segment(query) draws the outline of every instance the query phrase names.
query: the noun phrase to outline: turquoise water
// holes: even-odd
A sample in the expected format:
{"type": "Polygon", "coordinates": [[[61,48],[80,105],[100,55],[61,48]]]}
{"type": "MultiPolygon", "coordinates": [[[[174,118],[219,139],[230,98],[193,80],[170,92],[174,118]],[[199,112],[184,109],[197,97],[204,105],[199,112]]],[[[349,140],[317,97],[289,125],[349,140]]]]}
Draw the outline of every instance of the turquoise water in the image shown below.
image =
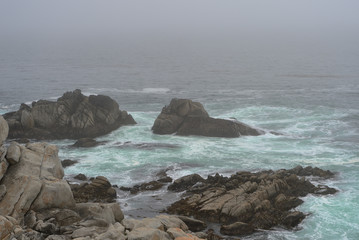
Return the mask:
{"type": "MultiPolygon", "coordinates": [[[[0,90],[0,114],[17,109],[22,102],[30,103],[40,98],[54,100],[66,91],[81,88],[85,94],[106,94],[118,101],[121,109],[129,111],[138,124],[121,128],[96,140],[107,142],[94,148],[84,149],[71,148],[73,140],[52,141],[59,146],[59,158],[78,160],[78,164],[65,169],[66,177],[70,179],[79,172],[91,177],[101,175],[108,177],[111,182],[120,186],[128,186],[152,180],[160,170],[168,169],[167,174],[174,178],[197,172],[203,176],[216,173],[228,175],[241,170],[256,171],[267,169],[291,168],[298,165],[315,166],[337,172],[336,178],[322,182],[340,191],[333,196],[306,196],[305,203],[297,208],[309,215],[295,231],[276,229],[249,236],[243,239],[359,239],[359,73],[359,55],[357,45],[339,44],[334,46],[316,45],[286,46],[280,43],[251,44],[238,41],[231,44],[212,43],[205,45],[193,42],[190,46],[171,44],[151,43],[140,41],[140,46],[135,43],[93,46],[79,45],[51,48],[22,45],[14,46],[0,42],[0,79],[3,86],[0,90]],[[276,131],[283,135],[266,134],[261,136],[230,139],[198,137],[183,137],[172,135],[161,136],[152,134],[151,129],[153,122],[162,109],[173,97],[193,99],[202,103],[211,116],[225,118],[233,117],[243,122],[267,131],[276,131]]],[[[178,198],[178,194],[169,194],[163,189],[133,196],[120,191],[118,199],[125,213],[134,217],[154,215],[178,198]]]]}
{"type": "MultiPolygon", "coordinates": [[[[109,141],[104,145],[89,149],[74,149],[66,147],[73,141],[59,141],[61,158],[79,159],[80,163],[66,169],[66,174],[74,175],[80,172],[90,176],[104,175],[108,177],[112,183],[121,186],[129,186],[154,179],[156,173],[162,169],[169,168],[168,174],[174,178],[193,173],[200,173],[203,177],[217,172],[228,175],[236,171],[245,170],[257,171],[264,169],[270,169],[291,168],[297,165],[310,166],[316,166],[339,173],[335,178],[322,183],[338,189],[339,193],[333,196],[318,197],[314,196],[304,197],[305,203],[297,209],[310,214],[296,231],[288,231],[276,230],[247,238],[250,239],[266,238],[271,239],[357,239],[359,235],[359,187],[358,183],[359,153],[357,146],[358,129],[354,128],[347,119],[359,114],[358,109],[343,109],[320,106],[309,109],[301,108],[292,108],[287,106],[247,105],[237,107],[217,108],[218,104],[214,102],[206,102],[205,106],[211,115],[218,117],[234,117],[242,121],[265,130],[274,130],[283,134],[279,136],[268,133],[262,136],[231,139],[196,137],[182,137],[173,135],[161,136],[152,134],[150,130],[158,112],[154,111],[143,112],[139,111],[131,112],[138,123],[136,126],[127,126],[97,140],[109,141]],[[127,145],[142,143],[155,143],[172,144],[174,147],[162,147],[147,149],[140,149],[133,147],[119,147],[130,141],[127,145]]],[[[121,195],[119,201],[123,204],[127,203],[125,209],[130,211],[139,206],[146,210],[151,209],[152,201],[144,200],[150,196],[169,197],[160,191],[142,194],[136,197],[130,196],[132,200],[128,203],[128,195],[121,195]]],[[[174,201],[167,198],[168,202],[174,201]]]]}

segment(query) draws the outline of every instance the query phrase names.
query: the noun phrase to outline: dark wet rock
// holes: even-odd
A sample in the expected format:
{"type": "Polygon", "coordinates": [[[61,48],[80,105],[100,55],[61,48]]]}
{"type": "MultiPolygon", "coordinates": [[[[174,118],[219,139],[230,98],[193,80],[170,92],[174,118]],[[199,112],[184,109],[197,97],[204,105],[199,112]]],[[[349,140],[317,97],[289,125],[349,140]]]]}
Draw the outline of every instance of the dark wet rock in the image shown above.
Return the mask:
{"type": "Polygon", "coordinates": [[[200,220],[192,218],[186,216],[182,216],[178,215],[180,216],[176,216],[180,219],[187,225],[190,231],[194,232],[198,232],[203,230],[207,228],[207,224],[204,222],[200,220]]]}
{"type": "Polygon", "coordinates": [[[204,180],[200,175],[196,174],[192,174],[180,178],[174,181],[173,184],[172,184],[168,186],[168,190],[173,191],[180,192],[186,190],[194,185],[199,182],[204,182],[204,180]]]}
{"type": "Polygon", "coordinates": [[[88,97],[83,95],[79,89],[72,92],[67,92],[55,102],[44,100],[33,102],[31,106],[24,104],[21,105],[19,111],[7,113],[3,115],[9,126],[9,138],[13,139],[18,138],[45,139],[65,139],[94,138],[108,133],[122,126],[136,123],[132,117],[125,111],[121,111],[118,104],[114,100],[107,96],[99,95],[92,95],[88,97]]]}
{"type": "Polygon", "coordinates": [[[79,174],[75,176],[74,175],[74,179],[80,180],[83,181],[87,181],[87,177],[83,174],[79,173],[81,174],[79,174]]]}
{"type": "Polygon", "coordinates": [[[102,176],[99,176],[95,178],[88,184],[89,183],[79,184],[81,185],[75,184],[70,185],[74,196],[74,198],[77,203],[92,202],[106,203],[107,202],[114,202],[116,199],[117,194],[115,189],[113,188],[107,178],[106,178],[102,176]]]}
{"type": "Polygon", "coordinates": [[[163,183],[169,183],[173,181],[173,179],[167,175],[167,171],[170,169],[166,169],[159,171],[156,175],[156,177],[159,179],[156,181],[163,183]]]}
{"type": "Polygon", "coordinates": [[[167,176],[168,177],[164,177],[157,180],[158,182],[165,183],[169,183],[173,181],[173,179],[171,177],[167,176]]]}
{"type": "Polygon", "coordinates": [[[296,211],[295,212],[291,212],[285,217],[283,221],[283,225],[289,228],[292,228],[298,225],[305,217],[305,216],[302,212],[296,211]]]}
{"type": "MultiPolygon", "coordinates": [[[[299,224],[306,216],[300,212],[290,212],[290,210],[300,205],[303,201],[298,198],[310,194],[315,194],[322,195],[335,193],[337,190],[323,185],[315,186],[304,177],[296,175],[293,172],[301,173],[298,167],[290,170],[266,171],[253,173],[247,172],[239,172],[229,177],[224,177],[218,174],[211,176],[197,184],[193,181],[181,188],[173,188],[173,190],[182,189],[187,189],[186,197],[172,204],[167,210],[168,213],[188,216],[192,216],[198,219],[211,222],[225,224],[222,228],[222,232],[229,235],[232,232],[239,231],[238,235],[247,234],[257,229],[270,229],[276,226],[283,226],[291,228],[299,224]],[[232,224],[237,223],[237,228],[232,226],[232,224]]],[[[310,172],[321,179],[326,179],[328,174],[333,176],[333,173],[317,169],[310,172]]],[[[308,175],[308,170],[301,174],[308,175]]],[[[191,179],[194,175],[190,175],[186,178],[191,179]]],[[[183,182],[179,179],[174,182],[183,182]]]]}
{"type": "Polygon", "coordinates": [[[93,147],[104,144],[106,142],[99,142],[91,138],[81,138],[75,142],[72,146],[73,147],[77,147],[81,148],[79,147],[86,148],[93,147]]]}
{"type": "Polygon", "coordinates": [[[15,139],[16,142],[21,144],[25,144],[30,142],[30,140],[26,138],[18,138],[20,139],[15,139]]]}
{"type": "Polygon", "coordinates": [[[125,187],[121,186],[120,189],[120,190],[125,191],[130,191],[131,194],[137,194],[138,192],[147,191],[153,191],[161,189],[164,185],[164,183],[163,182],[155,181],[151,181],[147,183],[141,183],[143,184],[136,185],[132,187],[125,187]]]}
{"type": "Polygon", "coordinates": [[[235,120],[216,119],[209,116],[201,103],[192,101],[188,99],[178,99],[174,98],[171,101],[169,106],[165,106],[155,121],[151,131],[156,134],[175,134],[184,136],[191,135],[196,135],[214,137],[236,137],[249,135],[254,136],[264,134],[264,132],[258,129],[253,128],[245,124],[235,120]]]}
{"type": "Polygon", "coordinates": [[[235,223],[228,225],[222,225],[220,229],[220,233],[226,235],[232,236],[237,235],[248,235],[254,232],[255,231],[254,227],[249,224],[241,222],[235,222],[235,223]]]}
{"type": "Polygon", "coordinates": [[[290,172],[299,176],[313,176],[322,178],[326,179],[331,178],[336,174],[328,170],[323,170],[319,168],[315,167],[314,168],[310,166],[303,168],[302,166],[298,166],[290,170],[290,172]]]}
{"type": "Polygon", "coordinates": [[[76,160],[66,159],[62,161],[61,160],[62,167],[65,168],[73,165],[79,162],[76,160]]]}
{"type": "Polygon", "coordinates": [[[130,142],[121,143],[117,143],[116,146],[117,147],[122,149],[131,148],[145,150],[164,149],[175,149],[180,147],[180,146],[175,144],[161,143],[135,143],[128,141],[130,142]]]}

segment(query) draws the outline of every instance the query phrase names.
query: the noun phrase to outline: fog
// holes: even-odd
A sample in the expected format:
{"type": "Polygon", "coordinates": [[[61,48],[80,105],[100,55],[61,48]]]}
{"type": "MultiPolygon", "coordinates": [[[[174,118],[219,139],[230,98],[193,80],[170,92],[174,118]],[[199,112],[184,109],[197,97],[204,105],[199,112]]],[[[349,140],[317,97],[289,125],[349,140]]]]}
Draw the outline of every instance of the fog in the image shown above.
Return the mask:
{"type": "Polygon", "coordinates": [[[108,39],[129,38],[140,38],[144,39],[172,37],[193,38],[209,37],[214,38],[223,36],[227,38],[232,36],[256,38],[277,36],[284,37],[303,38],[323,36],[331,38],[357,39],[359,24],[359,1],[355,0],[229,0],[222,1],[204,0],[183,0],[179,1],[161,0],[131,0],[127,1],[117,0],[34,0],[30,1],[8,0],[1,0],[0,5],[0,29],[1,39],[26,39],[37,38],[41,39],[54,38],[104,38],[108,39]]]}

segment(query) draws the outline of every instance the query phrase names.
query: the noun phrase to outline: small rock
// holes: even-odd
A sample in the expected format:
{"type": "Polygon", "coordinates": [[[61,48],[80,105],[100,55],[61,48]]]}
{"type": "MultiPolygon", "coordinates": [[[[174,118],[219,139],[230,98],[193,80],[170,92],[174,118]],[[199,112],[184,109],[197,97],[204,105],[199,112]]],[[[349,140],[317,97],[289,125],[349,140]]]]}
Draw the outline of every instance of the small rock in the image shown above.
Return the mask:
{"type": "Polygon", "coordinates": [[[87,179],[87,177],[83,174],[79,174],[75,176],[74,179],[81,180],[82,181],[86,181],[87,179]]]}
{"type": "Polygon", "coordinates": [[[76,160],[64,159],[66,160],[61,161],[62,166],[65,168],[73,165],[79,162],[76,160]]]}
{"type": "Polygon", "coordinates": [[[21,151],[19,146],[18,143],[14,142],[11,142],[11,143],[7,150],[6,158],[8,162],[12,165],[13,165],[19,162],[21,154],[21,151]]]}
{"type": "Polygon", "coordinates": [[[86,148],[93,147],[100,145],[101,143],[96,141],[96,140],[89,138],[82,138],[78,140],[71,146],[76,147],[82,147],[86,148]]]}
{"type": "Polygon", "coordinates": [[[254,227],[246,223],[240,222],[235,222],[235,223],[228,225],[222,225],[220,230],[221,234],[233,236],[238,235],[246,235],[250,234],[254,232],[254,227]]]}
{"type": "Polygon", "coordinates": [[[204,180],[200,175],[196,174],[192,174],[180,178],[174,181],[173,184],[172,184],[168,186],[168,190],[178,192],[184,191],[198,182],[204,182],[204,180]]]}
{"type": "Polygon", "coordinates": [[[285,217],[283,221],[283,225],[289,228],[291,228],[297,226],[305,217],[305,215],[301,212],[297,211],[289,213],[286,217],[285,217]]]}
{"type": "Polygon", "coordinates": [[[203,230],[207,228],[207,224],[205,222],[192,218],[184,216],[176,216],[180,219],[187,225],[190,231],[194,232],[198,232],[203,230]]]}

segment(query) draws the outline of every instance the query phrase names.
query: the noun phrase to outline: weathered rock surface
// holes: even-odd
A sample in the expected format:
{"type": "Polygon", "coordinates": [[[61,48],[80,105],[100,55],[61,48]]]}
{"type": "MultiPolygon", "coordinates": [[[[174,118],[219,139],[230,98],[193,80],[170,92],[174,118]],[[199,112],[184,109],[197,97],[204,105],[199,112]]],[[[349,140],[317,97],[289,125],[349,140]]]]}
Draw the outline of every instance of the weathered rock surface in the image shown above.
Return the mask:
{"type": "Polygon", "coordinates": [[[0,115],[0,146],[1,146],[3,142],[7,139],[9,131],[9,127],[7,122],[6,121],[3,117],[4,116],[0,115]]]}
{"type": "Polygon", "coordinates": [[[56,146],[43,143],[32,143],[25,146],[17,145],[20,148],[21,154],[19,158],[19,162],[9,167],[1,182],[6,188],[6,193],[0,203],[0,215],[8,215],[18,219],[22,219],[25,213],[31,209],[37,210],[54,207],[73,207],[75,203],[73,199],[72,193],[70,188],[66,181],[62,179],[64,174],[58,155],[58,150],[56,146]]]}
{"type": "Polygon", "coordinates": [[[192,101],[187,99],[177,99],[175,98],[171,100],[170,105],[163,108],[160,114],[155,121],[151,131],[156,134],[174,134],[186,136],[189,135],[196,135],[214,137],[236,137],[249,135],[254,136],[264,134],[264,132],[258,129],[253,128],[243,123],[233,120],[217,119],[209,117],[209,116],[201,103],[192,101]]]}
{"type": "Polygon", "coordinates": [[[207,224],[204,222],[197,219],[192,218],[184,216],[176,216],[180,219],[187,225],[190,231],[194,232],[198,232],[203,230],[207,228],[207,224]]]}
{"type": "Polygon", "coordinates": [[[296,227],[306,216],[300,212],[289,211],[304,202],[299,197],[305,196],[310,193],[321,195],[335,193],[337,190],[323,185],[319,186],[314,185],[299,174],[315,176],[325,179],[334,176],[332,172],[310,167],[297,167],[290,170],[264,171],[255,173],[245,172],[239,172],[229,177],[224,177],[217,174],[214,176],[210,176],[205,180],[199,179],[197,183],[191,182],[191,186],[184,182],[187,193],[191,195],[172,204],[167,210],[169,213],[195,217],[207,221],[224,224],[221,231],[226,234],[243,235],[251,233],[256,229],[269,229],[275,226],[283,226],[289,228],[296,227]]]}
{"type": "Polygon", "coordinates": [[[101,95],[91,95],[88,97],[83,95],[79,89],[72,92],[67,92],[55,102],[43,100],[33,102],[31,107],[23,103],[18,111],[5,114],[4,116],[9,126],[9,138],[56,139],[62,139],[66,138],[71,139],[88,138],[92,138],[106,134],[118,128],[123,125],[134,124],[136,123],[132,117],[125,111],[121,111],[117,102],[107,96],[101,95]]]}
{"type": "Polygon", "coordinates": [[[11,142],[11,143],[7,150],[6,158],[8,162],[12,165],[18,163],[20,159],[21,154],[20,147],[16,142],[11,142]]]}
{"type": "Polygon", "coordinates": [[[110,202],[114,202],[116,198],[117,194],[115,189],[111,186],[111,184],[108,180],[108,179],[102,176],[99,176],[94,179],[92,179],[90,183],[84,183],[79,185],[77,184],[71,184],[71,188],[75,199],[77,203],[94,202],[104,202],[102,203],[110,202]]]}

